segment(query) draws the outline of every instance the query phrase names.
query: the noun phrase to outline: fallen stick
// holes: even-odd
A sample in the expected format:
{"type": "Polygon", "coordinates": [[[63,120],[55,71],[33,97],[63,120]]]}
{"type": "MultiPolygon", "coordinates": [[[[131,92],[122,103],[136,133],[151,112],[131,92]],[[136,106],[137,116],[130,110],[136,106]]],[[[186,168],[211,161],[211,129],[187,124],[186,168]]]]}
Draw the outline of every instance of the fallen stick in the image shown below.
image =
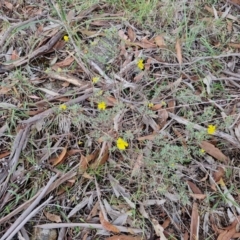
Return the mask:
{"type": "MultiPolygon", "coordinates": [[[[176,121],[181,124],[188,125],[192,125],[194,129],[201,131],[207,131],[206,128],[203,127],[197,124],[195,124],[185,119],[174,114],[170,112],[168,112],[169,117],[170,117],[176,121]]],[[[213,135],[221,138],[224,139],[229,142],[235,146],[239,148],[240,146],[240,145],[239,141],[235,138],[225,133],[218,131],[211,135],[213,135]]]]}
{"type": "Polygon", "coordinates": [[[3,73],[11,70],[27,63],[32,59],[38,56],[46,53],[53,48],[53,47],[58,41],[62,36],[62,32],[60,31],[49,40],[46,44],[39,48],[34,51],[28,55],[21,58],[11,63],[2,63],[0,66],[0,73],[3,73]]]}
{"type": "MultiPolygon", "coordinates": [[[[56,106],[34,116],[26,120],[21,121],[20,124],[33,124],[37,121],[46,117],[50,115],[59,108],[56,106]]],[[[65,103],[66,106],[70,106],[72,105],[80,102],[83,101],[91,96],[92,96],[92,89],[88,89],[86,94],[75,99],[73,99],[65,103]]]]}

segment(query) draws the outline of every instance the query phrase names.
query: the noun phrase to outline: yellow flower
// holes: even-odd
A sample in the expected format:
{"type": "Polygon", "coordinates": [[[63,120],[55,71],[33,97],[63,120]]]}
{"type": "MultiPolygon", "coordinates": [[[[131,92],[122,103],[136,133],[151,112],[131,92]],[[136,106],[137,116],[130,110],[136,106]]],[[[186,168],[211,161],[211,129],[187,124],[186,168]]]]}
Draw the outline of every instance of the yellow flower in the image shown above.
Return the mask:
{"type": "Polygon", "coordinates": [[[92,80],[93,84],[95,84],[99,81],[99,77],[93,77],[92,80]]]}
{"type": "Polygon", "coordinates": [[[128,143],[123,139],[122,138],[118,138],[117,141],[117,148],[120,150],[125,150],[126,148],[127,146],[128,148],[128,143]]]}
{"type": "Polygon", "coordinates": [[[83,143],[80,139],[78,142],[78,145],[82,145],[83,143]]]}
{"type": "Polygon", "coordinates": [[[205,151],[204,149],[200,149],[200,153],[202,154],[206,152],[205,151]]]}
{"type": "Polygon", "coordinates": [[[63,38],[65,42],[68,42],[69,40],[69,38],[66,34],[63,38]]]}
{"type": "Polygon", "coordinates": [[[59,107],[59,109],[63,111],[67,109],[67,106],[65,104],[61,104],[59,107]]]}
{"type": "Polygon", "coordinates": [[[98,105],[98,109],[101,110],[105,110],[106,108],[106,103],[102,101],[103,102],[99,102],[98,105]]]}
{"type": "Polygon", "coordinates": [[[153,103],[149,103],[148,106],[150,108],[151,108],[155,105],[153,103]]]}
{"type": "Polygon", "coordinates": [[[166,106],[167,105],[165,101],[161,101],[162,106],[166,106]]]}
{"type": "Polygon", "coordinates": [[[214,134],[216,131],[216,126],[213,125],[209,125],[207,130],[208,134],[214,134]]]}
{"type": "Polygon", "coordinates": [[[144,66],[143,59],[139,59],[137,63],[138,68],[142,70],[144,69],[144,66]]]}

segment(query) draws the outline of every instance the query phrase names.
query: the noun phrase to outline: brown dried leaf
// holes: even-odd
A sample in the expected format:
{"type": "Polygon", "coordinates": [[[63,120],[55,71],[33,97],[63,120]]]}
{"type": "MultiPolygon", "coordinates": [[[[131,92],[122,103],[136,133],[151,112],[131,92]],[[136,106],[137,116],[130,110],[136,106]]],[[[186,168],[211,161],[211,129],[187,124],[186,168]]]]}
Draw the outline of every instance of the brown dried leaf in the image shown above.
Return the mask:
{"type": "Polygon", "coordinates": [[[58,157],[54,158],[53,157],[50,161],[51,164],[52,162],[52,166],[55,166],[61,163],[63,160],[67,152],[67,147],[64,147],[61,153],[58,157]]]}
{"type": "Polygon", "coordinates": [[[163,222],[162,227],[165,229],[170,225],[171,221],[171,219],[169,217],[163,222]]]}
{"type": "Polygon", "coordinates": [[[216,183],[220,181],[220,179],[224,176],[225,172],[225,171],[222,167],[218,167],[216,172],[213,173],[213,176],[214,180],[216,183]]]}
{"type": "Polygon", "coordinates": [[[124,40],[127,40],[128,38],[128,37],[123,30],[119,30],[118,33],[119,37],[124,40]]]}
{"type": "Polygon", "coordinates": [[[15,60],[19,59],[19,56],[16,50],[13,50],[12,54],[11,55],[11,60],[15,60]]]}
{"type": "Polygon", "coordinates": [[[55,64],[54,67],[60,67],[61,68],[70,66],[71,64],[74,60],[74,58],[69,56],[62,61],[55,64]]]}
{"type": "Polygon", "coordinates": [[[143,238],[142,237],[134,236],[136,237],[125,235],[118,235],[110,237],[109,237],[104,240],[143,240],[143,238]]]}
{"type": "Polygon", "coordinates": [[[4,94],[8,93],[11,89],[12,88],[6,87],[1,87],[0,90],[0,94],[4,94]]]}
{"type": "Polygon", "coordinates": [[[83,155],[81,155],[80,163],[79,168],[79,172],[82,173],[83,173],[87,170],[89,161],[88,158],[83,155]]]}
{"type": "Polygon", "coordinates": [[[228,33],[232,33],[233,29],[233,22],[227,19],[227,29],[228,33]]]}
{"type": "Polygon", "coordinates": [[[194,194],[190,193],[190,196],[194,198],[195,199],[197,199],[202,200],[206,198],[206,194],[194,194]]]}
{"type": "Polygon", "coordinates": [[[96,169],[97,168],[101,165],[106,164],[104,163],[108,160],[109,156],[109,151],[107,147],[106,146],[105,152],[100,159],[96,159],[96,161],[92,164],[89,166],[93,169],[96,169]]]}
{"type": "Polygon", "coordinates": [[[118,100],[115,98],[111,96],[108,96],[105,98],[107,106],[116,106],[114,105],[118,104],[118,100]]]}
{"type": "Polygon", "coordinates": [[[187,183],[195,195],[196,194],[203,194],[201,190],[192,182],[191,181],[187,181],[187,183]]]}
{"type": "Polygon", "coordinates": [[[240,48],[240,43],[230,43],[227,45],[233,48],[238,48],[236,49],[240,48]]]}
{"type": "Polygon", "coordinates": [[[190,233],[190,240],[194,240],[199,239],[199,220],[198,207],[197,203],[194,202],[193,204],[191,220],[190,233]]]}
{"type": "Polygon", "coordinates": [[[176,51],[177,58],[180,65],[182,64],[182,53],[180,41],[181,40],[177,39],[175,47],[176,51]]]}
{"type": "Polygon", "coordinates": [[[162,109],[162,105],[163,106],[160,102],[159,104],[155,104],[151,109],[154,111],[156,111],[162,109]]]}
{"type": "Polygon", "coordinates": [[[154,62],[155,61],[150,58],[148,58],[144,65],[144,69],[146,70],[150,70],[151,64],[154,63],[154,62]]]}
{"type": "Polygon", "coordinates": [[[6,7],[10,10],[13,10],[13,4],[9,2],[5,1],[4,3],[6,7]]]}
{"type": "Polygon", "coordinates": [[[59,50],[63,49],[63,48],[66,44],[67,43],[63,40],[60,40],[57,42],[56,43],[52,48],[52,49],[49,50],[48,53],[53,52],[57,50],[59,50]]]}
{"type": "Polygon", "coordinates": [[[71,84],[69,82],[65,82],[61,84],[61,86],[66,87],[67,87],[71,84]]]}
{"type": "Polygon", "coordinates": [[[103,227],[108,231],[116,233],[120,233],[120,230],[115,226],[110,223],[106,220],[105,220],[102,212],[100,210],[99,214],[100,222],[103,227]]]}
{"type": "Polygon", "coordinates": [[[90,212],[87,218],[87,221],[91,220],[93,216],[97,216],[98,210],[100,206],[99,201],[97,201],[90,212]]]}
{"type": "Polygon", "coordinates": [[[157,45],[157,46],[161,47],[165,47],[166,46],[164,40],[164,39],[162,35],[159,35],[155,37],[155,41],[157,45]]]}
{"type": "Polygon", "coordinates": [[[128,29],[128,34],[129,38],[133,43],[135,41],[136,37],[136,35],[134,31],[130,26],[128,29]]]}
{"type": "Polygon", "coordinates": [[[77,153],[82,153],[82,150],[76,149],[70,149],[67,153],[66,155],[69,156],[75,155],[77,153]]]}
{"type": "Polygon", "coordinates": [[[55,214],[50,213],[46,211],[44,211],[44,214],[47,219],[53,222],[57,222],[58,223],[62,222],[61,219],[61,217],[55,214]]]}
{"type": "Polygon", "coordinates": [[[174,100],[170,100],[169,102],[168,100],[168,105],[167,110],[172,113],[176,112],[175,111],[176,101],[174,100]]]}
{"type": "Polygon", "coordinates": [[[178,129],[174,127],[172,127],[173,132],[174,132],[185,148],[187,148],[187,144],[186,141],[185,141],[183,136],[180,131],[176,130],[178,129]]]}
{"type": "Polygon", "coordinates": [[[0,154],[0,159],[4,158],[9,155],[10,155],[11,152],[5,152],[0,154]]]}
{"type": "Polygon", "coordinates": [[[202,141],[200,145],[202,149],[204,149],[207,153],[220,161],[225,162],[225,164],[228,160],[228,157],[224,155],[221,151],[212,144],[206,141],[202,141]]]}
{"type": "Polygon", "coordinates": [[[95,150],[92,154],[86,156],[86,157],[82,155],[81,156],[79,168],[79,172],[81,173],[85,172],[90,162],[96,160],[96,158],[97,158],[99,154],[99,150],[95,150]]]}
{"type": "Polygon", "coordinates": [[[237,239],[235,238],[239,239],[240,237],[240,233],[238,233],[240,232],[236,233],[232,236],[233,239],[237,239]]]}
{"type": "Polygon", "coordinates": [[[159,117],[157,122],[159,126],[159,129],[162,129],[165,125],[167,122],[168,117],[168,113],[166,109],[160,109],[162,110],[158,111],[158,117],[159,117]]]}
{"type": "Polygon", "coordinates": [[[68,180],[67,181],[67,182],[59,187],[59,189],[57,193],[58,196],[66,192],[67,189],[71,188],[74,184],[76,180],[77,179],[73,178],[68,180]]]}
{"type": "Polygon", "coordinates": [[[189,240],[189,235],[187,231],[184,233],[184,238],[183,236],[184,240],[189,240]]]}
{"type": "Polygon", "coordinates": [[[217,239],[218,240],[231,240],[234,235],[236,232],[236,224],[230,229],[228,229],[221,233],[220,234],[217,239]]]}
{"type": "Polygon", "coordinates": [[[134,44],[138,45],[140,47],[145,49],[156,48],[156,45],[155,44],[151,42],[146,39],[144,39],[140,42],[135,42],[134,44]]]}
{"type": "Polygon", "coordinates": [[[143,71],[141,72],[134,77],[134,82],[138,83],[141,79],[142,81],[142,79],[145,74],[145,72],[143,71]]]}
{"type": "Polygon", "coordinates": [[[84,172],[82,176],[84,178],[92,180],[93,178],[91,175],[86,172],[84,172]]]}
{"type": "Polygon", "coordinates": [[[236,4],[240,5],[240,0],[231,0],[231,2],[236,4]]]}

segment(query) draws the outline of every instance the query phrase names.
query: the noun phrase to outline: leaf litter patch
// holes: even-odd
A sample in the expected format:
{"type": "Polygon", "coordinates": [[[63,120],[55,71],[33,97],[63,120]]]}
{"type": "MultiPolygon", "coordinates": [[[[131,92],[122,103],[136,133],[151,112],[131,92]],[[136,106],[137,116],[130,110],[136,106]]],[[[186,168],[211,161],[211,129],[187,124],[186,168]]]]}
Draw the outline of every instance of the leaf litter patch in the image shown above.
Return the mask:
{"type": "MultiPolygon", "coordinates": [[[[5,10],[1,27],[0,52],[1,102],[0,133],[1,137],[0,174],[1,193],[0,235],[4,239],[19,236],[35,234],[32,228],[33,224],[38,230],[59,228],[58,238],[103,239],[205,239],[211,236],[217,239],[227,239],[238,238],[239,198],[238,174],[239,152],[239,82],[238,70],[239,60],[237,30],[239,23],[237,16],[237,2],[213,6],[197,6],[200,24],[191,20],[196,9],[188,5],[188,32],[180,31],[181,7],[175,9],[175,18],[165,31],[155,32],[157,21],[150,29],[132,20],[124,19],[124,12],[109,11],[111,5],[98,3],[83,11],[74,11],[70,2],[64,6],[42,2],[39,6],[21,6],[5,1],[2,6],[5,10]],[[19,20],[20,15],[24,16],[23,20],[19,20]]],[[[162,11],[165,5],[156,6],[162,11]]]]}

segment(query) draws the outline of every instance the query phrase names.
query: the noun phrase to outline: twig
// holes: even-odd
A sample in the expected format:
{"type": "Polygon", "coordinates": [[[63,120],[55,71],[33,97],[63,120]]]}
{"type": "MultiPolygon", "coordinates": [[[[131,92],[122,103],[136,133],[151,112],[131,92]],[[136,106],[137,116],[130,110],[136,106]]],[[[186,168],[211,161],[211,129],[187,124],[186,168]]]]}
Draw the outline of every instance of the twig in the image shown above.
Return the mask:
{"type": "MultiPolygon", "coordinates": [[[[63,183],[69,179],[73,178],[77,174],[76,169],[78,169],[79,165],[78,163],[75,167],[74,167],[68,172],[54,182],[49,188],[45,194],[44,197],[52,191],[56,189],[59,185],[63,183]]],[[[6,222],[14,216],[20,212],[25,209],[41,194],[42,190],[42,188],[36,195],[26,202],[25,202],[21,205],[6,216],[0,219],[0,225],[6,222]]]]}
{"type": "Polygon", "coordinates": [[[105,79],[107,84],[114,84],[114,81],[105,74],[105,73],[97,64],[90,60],[88,60],[88,63],[96,70],[97,70],[98,73],[105,79]]]}
{"type": "MultiPolygon", "coordinates": [[[[170,112],[168,112],[168,115],[173,119],[177,121],[178,123],[186,125],[192,125],[194,129],[201,131],[207,131],[206,128],[203,127],[197,124],[192,123],[187,120],[176,115],[170,112]]],[[[221,138],[224,139],[232,144],[237,147],[240,147],[240,145],[239,141],[235,138],[225,133],[218,131],[216,131],[213,135],[221,138]]]]}
{"type": "MultiPolygon", "coordinates": [[[[192,65],[192,64],[200,61],[203,60],[217,59],[231,57],[240,57],[240,53],[230,53],[228,54],[224,54],[216,56],[212,56],[200,57],[193,59],[193,61],[182,63],[182,65],[192,65]]],[[[179,64],[175,63],[160,62],[153,58],[151,58],[153,61],[153,63],[156,63],[167,66],[179,66],[179,64]]]]}
{"type": "Polygon", "coordinates": [[[224,73],[237,78],[240,80],[240,74],[234,73],[230,71],[226,70],[223,70],[225,71],[221,71],[224,73]]]}
{"type": "Polygon", "coordinates": [[[240,6],[238,4],[228,0],[226,1],[231,4],[239,9],[240,9],[240,6]]]}
{"type": "Polygon", "coordinates": [[[2,46],[4,42],[5,42],[8,37],[8,36],[14,29],[22,26],[32,22],[39,19],[42,16],[47,12],[43,12],[41,15],[37,16],[34,17],[25,21],[15,24],[9,28],[8,29],[3,36],[0,42],[0,48],[3,49],[3,46],[2,46]]]}
{"type": "MultiPolygon", "coordinates": [[[[102,225],[100,224],[82,223],[54,223],[52,224],[47,224],[37,225],[36,227],[47,229],[59,228],[68,227],[72,228],[75,227],[87,228],[94,229],[104,229],[102,225]]],[[[121,226],[113,225],[114,226],[120,230],[121,232],[125,232],[129,233],[130,232],[134,234],[142,233],[143,231],[144,230],[132,228],[126,227],[121,226]]]]}
{"type": "MultiPolygon", "coordinates": [[[[0,183],[4,181],[5,178],[7,177],[7,178],[4,183],[1,184],[0,187],[1,192],[0,193],[0,199],[6,191],[7,185],[13,172],[14,172],[18,163],[18,160],[21,152],[24,147],[27,137],[28,132],[29,134],[29,127],[24,128],[26,129],[21,129],[16,136],[13,144],[13,148],[11,154],[9,158],[9,173],[6,172],[5,174],[1,176],[0,183]]],[[[1,205],[1,207],[0,210],[2,207],[1,205]]]]}
{"type": "MultiPolygon", "coordinates": [[[[36,115],[26,120],[21,121],[20,123],[23,124],[32,124],[39,120],[44,118],[50,115],[59,108],[57,106],[43,112],[36,115]]],[[[87,89],[87,94],[86,94],[75,99],[73,99],[65,103],[66,106],[70,106],[72,105],[80,102],[83,101],[91,96],[92,96],[92,89],[87,89]]]]}
{"type": "Polygon", "coordinates": [[[100,207],[101,213],[102,211],[103,216],[106,221],[109,221],[107,216],[106,211],[101,200],[101,194],[97,181],[95,176],[95,184],[97,192],[98,199],[100,207]]]}
{"type": "Polygon", "coordinates": [[[58,41],[62,36],[62,32],[60,30],[58,33],[51,38],[48,42],[48,43],[37,49],[28,55],[21,58],[9,64],[5,63],[1,64],[0,67],[0,73],[1,73],[12,70],[13,69],[24,64],[28,62],[33,58],[48,52],[58,41]]]}
{"type": "MultiPolygon", "coordinates": [[[[50,196],[48,199],[39,206],[36,208],[23,219],[19,224],[12,232],[6,240],[12,240],[14,236],[27,222],[41,210],[44,206],[48,204],[53,197],[54,196],[50,196]]],[[[3,236],[1,239],[4,240],[3,236]]],[[[12,227],[14,225],[13,223],[12,227]]]]}
{"type": "MultiPolygon", "coordinates": [[[[8,239],[12,239],[9,237],[13,236],[12,237],[17,233],[17,231],[21,229],[20,226],[22,227],[26,222],[26,218],[31,214],[32,214],[32,210],[36,207],[45,195],[45,194],[49,188],[56,179],[59,176],[57,175],[56,175],[50,179],[48,183],[44,188],[37,198],[32,203],[11,226],[7,231],[2,237],[1,240],[8,239]],[[24,222],[24,223],[22,226],[21,224],[24,222]]],[[[36,210],[42,206],[41,204],[36,210]]],[[[49,201],[50,199],[46,200],[49,201]]]]}

